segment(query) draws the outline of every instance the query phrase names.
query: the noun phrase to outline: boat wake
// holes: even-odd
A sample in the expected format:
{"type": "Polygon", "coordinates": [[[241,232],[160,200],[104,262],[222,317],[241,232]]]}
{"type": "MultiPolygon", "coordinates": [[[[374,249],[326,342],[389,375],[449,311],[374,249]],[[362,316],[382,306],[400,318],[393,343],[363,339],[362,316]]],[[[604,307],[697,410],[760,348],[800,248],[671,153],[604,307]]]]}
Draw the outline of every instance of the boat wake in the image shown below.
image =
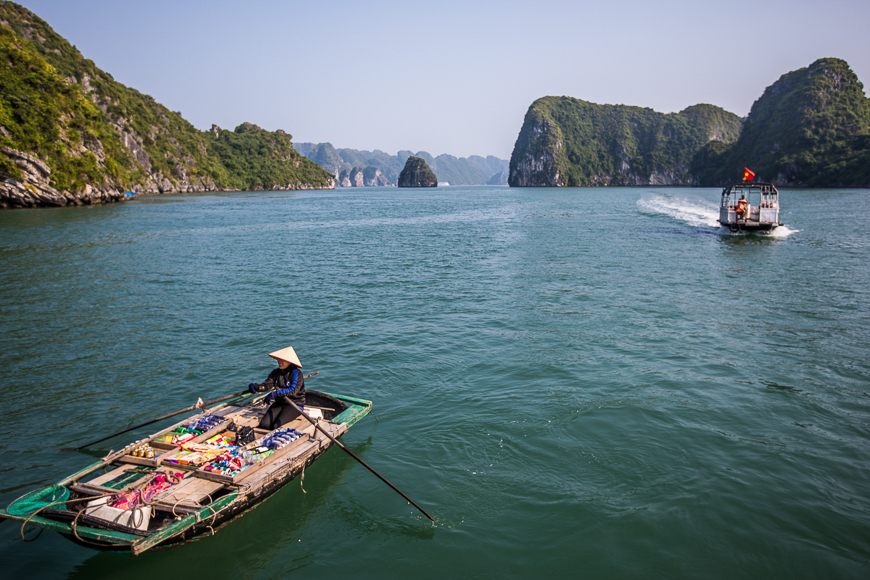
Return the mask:
{"type": "Polygon", "coordinates": [[[770,237],[775,238],[785,238],[791,235],[800,231],[791,229],[787,226],[783,225],[778,227],[772,231],[766,234],[770,237]]]}
{"type": "Polygon", "coordinates": [[[658,195],[652,198],[639,200],[637,204],[642,211],[653,214],[664,214],[694,227],[716,230],[720,229],[718,221],[718,206],[712,203],[708,203],[701,200],[692,200],[670,196],[658,195]]]}
{"type": "Polygon", "coordinates": [[[799,231],[784,225],[776,228],[772,232],[760,233],[732,232],[726,227],[720,226],[718,221],[719,213],[719,208],[718,204],[704,200],[696,200],[665,195],[656,195],[655,197],[638,200],[637,204],[641,211],[650,214],[666,215],[702,231],[724,235],[740,236],[745,235],[761,235],[773,238],[785,238],[799,231]]]}

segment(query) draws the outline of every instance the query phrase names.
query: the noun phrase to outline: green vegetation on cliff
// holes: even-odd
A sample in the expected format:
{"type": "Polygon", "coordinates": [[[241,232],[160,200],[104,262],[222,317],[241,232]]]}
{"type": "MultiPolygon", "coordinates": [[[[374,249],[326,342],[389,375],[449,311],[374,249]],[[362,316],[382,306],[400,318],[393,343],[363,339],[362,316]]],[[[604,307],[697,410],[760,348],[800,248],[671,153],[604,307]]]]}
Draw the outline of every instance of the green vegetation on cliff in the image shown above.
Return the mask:
{"type": "Polygon", "coordinates": [[[836,58],[824,58],[816,61],[809,66],[786,74],[766,89],[763,95],[754,103],[738,140],[732,146],[710,143],[698,153],[693,162],[693,171],[698,174],[702,185],[725,185],[738,179],[746,165],[756,172],[756,179],[784,185],[829,187],[838,186],[870,186],[870,99],[865,97],[862,84],[846,62],[836,58]]]}
{"type": "MultiPolygon", "coordinates": [[[[86,183],[100,183],[104,174],[120,178],[124,172],[122,168],[131,166],[131,157],[115,135],[105,116],[82,92],[79,87],[68,83],[58,69],[50,64],[37,52],[8,27],[0,25],[0,127],[0,145],[36,155],[53,169],[53,180],[57,189],[81,189],[86,183]],[[103,155],[102,168],[92,149],[102,150],[103,155]]],[[[0,150],[0,170],[17,178],[21,177],[21,169],[0,150]]],[[[46,42],[46,50],[60,52],[62,48],[68,53],[71,47],[66,43],[46,42]]],[[[6,12],[17,7],[3,3],[0,7],[2,18],[15,24],[6,12]]],[[[29,34],[46,34],[38,29],[29,34]]],[[[56,40],[49,34],[47,40],[56,40]]]]}
{"type": "Polygon", "coordinates": [[[534,102],[528,112],[515,146],[510,165],[510,185],[556,185],[579,186],[602,185],[692,184],[688,166],[694,154],[710,140],[734,141],[740,132],[740,117],[711,105],[695,105],[678,113],[664,114],[645,108],[621,105],[600,105],[568,97],[544,97],[534,102]]]}
{"type": "Polygon", "coordinates": [[[87,185],[104,189],[152,191],[289,187],[331,187],[332,176],[296,152],[290,144],[291,136],[281,131],[269,132],[245,123],[235,131],[202,132],[196,129],[177,112],[170,111],[150,97],[117,82],[51,29],[47,23],[14,2],[0,2],[0,171],[20,180],[22,171],[1,148],[6,147],[38,157],[51,169],[50,185],[60,191],[79,191],[87,185]]]}
{"type": "Polygon", "coordinates": [[[397,187],[437,187],[437,178],[423,158],[413,156],[409,156],[403,169],[399,176],[397,187]]]}
{"type": "Polygon", "coordinates": [[[325,186],[327,176],[321,167],[300,155],[293,147],[290,136],[281,130],[270,132],[250,123],[244,123],[232,131],[220,129],[215,126],[206,135],[209,152],[213,154],[228,173],[224,182],[230,189],[268,189],[277,184],[312,184],[325,186]]]}

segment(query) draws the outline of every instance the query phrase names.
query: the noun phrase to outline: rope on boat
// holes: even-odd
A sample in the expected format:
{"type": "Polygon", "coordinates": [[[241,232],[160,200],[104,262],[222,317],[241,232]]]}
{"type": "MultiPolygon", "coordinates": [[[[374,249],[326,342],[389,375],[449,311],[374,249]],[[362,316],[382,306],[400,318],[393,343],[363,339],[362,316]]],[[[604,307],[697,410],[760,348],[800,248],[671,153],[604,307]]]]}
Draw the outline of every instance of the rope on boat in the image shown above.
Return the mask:
{"type": "MultiPolygon", "coordinates": [[[[47,504],[39,508],[26,519],[22,524],[19,531],[22,541],[27,542],[32,542],[39,538],[45,529],[41,527],[37,536],[29,540],[24,537],[24,529],[27,524],[42,511],[52,506],[63,504],[74,501],[82,502],[86,502],[110,496],[117,495],[114,493],[107,493],[100,495],[76,498],[74,499],[65,499],[47,504]]],[[[124,545],[119,543],[104,541],[103,543],[93,542],[81,537],[77,531],[77,522],[79,518],[86,510],[82,509],[76,515],[71,524],[72,531],[75,538],[83,543],[98,546],[102,546],[106,543],[113,545],[124,545]]],[[[206,494],[209,500],[209,505],[203,506],[208,508],[212,513],[212,523],[205,525],[211,530],[211,535],[215,535],[214,525],[219,514],[230,507],[233,502],[231,502],[220,509],[216,511],[210,504],[213,502],[210,494],[206,494]]],[[[181,500],[178,500],[173,507],[172,513],[176,518],[180,517],[175,513],[175,508],[181,500]]],[[[170,538],[183,532],[185,530],[181,530],[177,534],[173,534],[170,538]]]]}
{"type": "Polygon", "coordinates": [[[176,506],[182,501],[183,497],[182,499],[177,499],[175,503],[172,508],[172,515],[178,520],[182,518],[179,515],[175,513],[176,506]]]}
{"type": "Polygon", "coordinates": [[[83,509],[77,513],[72,522],[71,525],[73,532],[74,537],[79,541],[84,543],[93,545],[98,546],[102,546],[102,544],[96,542],[92,542],[83,538],[77,534],[77,520],[85,510],[83,509]]]}
{"type": "MultiPolygon", "coordinates": [[[[34,538],[30,540],[27,540],[24,535],[24,529],[27,524],[42,511],[52,506],[56,505],[65,504],[71,501],[90,501],[113,495],[113,492],[90,497],[70,499],[65,499],[47,504],[39,508],[30,515],[22,524],[19,531],[22,541],[27,542],[32,542],[39,538],[44,528],[42,528],[39,534],[34,538]]],[[[77,534],[75,526],[76,521],[84,510],[80,510],[74,519],[72,527],[74,535],[79,539],[88,543],[87,541],[81,539],[77,534]]]]}
{"type": "Polygon", "coordinates": [[[304,485],[303,487],[304,482],[304,478],[305,468],[306,463],[304,462],[303,461],[302,473],[301,471],[300,482],[300,489],[301,487],[303,493],[307,494],[306,490],[304,490],[304,485]]]}
{"type": "Polygon", "coordinates": [[[217,515],[218,513],[210,504],[205,506],[205,507],[209,508],[213,515],[211,524],[207,524],[207,528],[208,526],[212,531],[212,535],[214,535],[214,530],[212,526],[216,521],[217,515]]]}

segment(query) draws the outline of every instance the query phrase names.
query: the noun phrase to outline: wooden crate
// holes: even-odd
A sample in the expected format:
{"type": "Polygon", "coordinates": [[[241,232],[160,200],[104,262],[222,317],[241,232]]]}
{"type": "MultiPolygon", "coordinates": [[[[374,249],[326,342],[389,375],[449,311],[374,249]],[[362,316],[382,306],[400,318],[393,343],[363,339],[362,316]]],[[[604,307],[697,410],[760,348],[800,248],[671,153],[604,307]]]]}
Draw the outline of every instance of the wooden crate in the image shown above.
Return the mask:
{"type": "MultiPolygon", "coordinates": [[[[293,426],[294,422],[281,428],[293,428],[302,432],[304,435],[265,459],[232,476],[210,472],[201,468],[196,471],[196,476],[206,479],[231,485],[237,485],[254,475],[264,470],[275,469],[281,464],[307,452],[313,447],[329,445],[331,441],[324,435],[318,431],[314,438],[315,428],[309,423],[307,428],[301,429],[302,425],[293,426]]],[[[320,423],[333,437],[337,437],[346,430],[343,425],[339,425],[324,422],[320,423]]],[[[263,438],[259,438],[257,442],[248,447],[253,447],[262,442],[263,438]]]]}
{"type": "Polygon", "coordinates": [[[137,457],[132,455],[123,455],[117,458],[117,462],[129,464],[156,467],[162,463],[163,459],[172,454],[175,453],[178,448],[176,447],[171,450],[163,450],[164,452],[156,455],[152,458],[137,457]]]}

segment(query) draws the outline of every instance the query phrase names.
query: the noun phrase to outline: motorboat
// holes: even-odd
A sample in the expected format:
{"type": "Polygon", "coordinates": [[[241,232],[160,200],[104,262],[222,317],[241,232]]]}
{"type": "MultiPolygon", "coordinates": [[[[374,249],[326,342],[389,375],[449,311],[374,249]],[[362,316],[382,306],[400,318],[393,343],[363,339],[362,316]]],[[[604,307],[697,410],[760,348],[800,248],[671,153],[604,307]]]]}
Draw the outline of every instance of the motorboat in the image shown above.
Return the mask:
{"type": "Polygon", "coordinates": [[[731,232],[769,232],[782,224],[779,220],[779,193],[774,184],[749,181],[742,181],[723,189],[721,198],[719,222],[721,226],[729,228],[731,232]]]}

